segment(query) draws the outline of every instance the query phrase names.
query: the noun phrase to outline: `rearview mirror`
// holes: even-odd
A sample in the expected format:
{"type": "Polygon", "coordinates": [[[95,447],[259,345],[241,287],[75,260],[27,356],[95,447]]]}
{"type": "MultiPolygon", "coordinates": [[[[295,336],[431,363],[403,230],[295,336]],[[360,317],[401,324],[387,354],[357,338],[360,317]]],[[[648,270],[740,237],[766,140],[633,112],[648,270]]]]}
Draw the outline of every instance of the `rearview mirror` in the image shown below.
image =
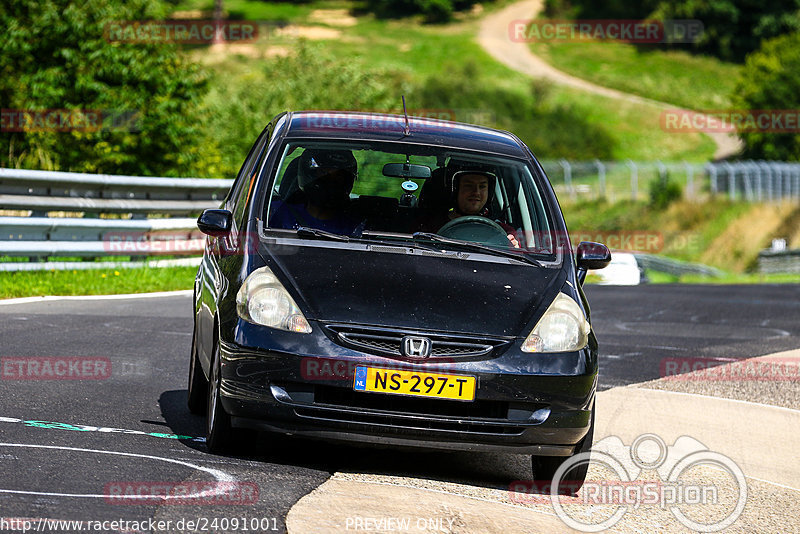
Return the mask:
{"type": "Polygon", "coordinates": [[[404,163],[389,163],[383,166],[383,175],[389,177],[426,179],[431,177],[431,168],[423,165],[404,163]]]}
{"type": "Polygon", "coordinates": [[[226,235],[230,232],[232,225],[232,215],[230,211],[222,209],[207,209],[202,212],[197,221],[197,225],[201,232],[212,237],[220,237],[226,235]]]}
{"type": "Polygon", "coordinates": [[[594,242],[581,242],[578,246],[576,252],[577,275],[579,283],[583,285],[588,270],[593,269],[603,269],[611,262],[611,254],[606,245],[594,242]]]}

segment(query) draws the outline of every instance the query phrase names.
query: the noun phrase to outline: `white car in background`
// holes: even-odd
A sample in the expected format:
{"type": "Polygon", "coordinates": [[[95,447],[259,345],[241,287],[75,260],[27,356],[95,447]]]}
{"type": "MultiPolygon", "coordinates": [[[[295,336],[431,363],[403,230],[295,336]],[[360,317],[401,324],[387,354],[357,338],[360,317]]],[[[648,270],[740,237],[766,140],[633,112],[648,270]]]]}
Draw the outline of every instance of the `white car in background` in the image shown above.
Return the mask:
{"type": "Polygon", "coordinates": [[[587,274],[595,276],[596,283],[600,285],[637,285],[646,281],[636,259],[632,253],[613,251],[610,264],[604,270],[592,270],[587,274]]]}

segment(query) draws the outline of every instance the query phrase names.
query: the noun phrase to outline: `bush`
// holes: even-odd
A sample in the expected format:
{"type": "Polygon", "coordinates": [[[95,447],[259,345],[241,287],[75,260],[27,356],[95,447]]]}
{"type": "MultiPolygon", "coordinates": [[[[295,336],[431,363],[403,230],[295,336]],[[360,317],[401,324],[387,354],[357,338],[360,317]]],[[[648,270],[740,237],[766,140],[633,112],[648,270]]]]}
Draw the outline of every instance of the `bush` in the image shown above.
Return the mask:
{"type": "Polygon", "coordinates": [[[482,77],[475,63],[469,62],[461,67],[443,69],[447,76],[432,76],[413,92],[410,100],[415,108],[454,110],[458,120],[511,131],[521,138],[540,158],[607,159],[612,157],[614,142],[611,136],[602,128],[589,124],[580,114],[565,106],[548,105],[550,86],[536,82],[532,83],[528,94],[498,86],[497,81],[482,77]]]}
{"type": "MultiPolygon", "coordinates": [[[[757,49],[762,41],[788,32],[800,30],[800,0],[786,0],[782,2],[755,2],[751,0],[680,0],[676,1],[654,0],[612,0],[604,2],[593,0],[545,0],[546,16],[588,19],[648,19],[665,20],[696,19],[703,22],[704,34],[697,43],[671,45],[685,50],[688,45],[693,51],[713,55],[724,60],[742,62],[747,54],[757,49]]],[[[649,45],[643,45],[649,48],[655,45],[649,45]]]]}
{"type": "Polygon", "coordinates": [[[531,146],[539,157],[562,157],[584,159],[612,157],[614,141],[605,130],[587,123],[578,113],[564,106],[550,107],[546,104],[549,87],[533,83],[530,94],[497,87],[496,81],[482,77],[474,62],[461,67],[441,66],[447,76],[433,76],[419,84],[406,71],[367,67],[358,58],[336,59],[320,45],[301,43],[293,55],[267,60],[262,68],[239,77],[221,77],[214,82],[207,104],[211,129],[220,145],[226,148],[222,163],[226,175],[235,174],[259,132],[274,115],[286,110],[354,110],[402,113],[401,95],[405,95],[410,115],[419,110],[455,112],[457,120],[510,130],[531,146]]]}
{"type": "Polygon", "coordinates": [[[241,77],[222,77],[216,80],[208,99],[208,113],[211,118],[210,128],[226,151],[223,155],[223,165],[228,175],[236,173],[255,139],[271,118],[281,112],[295,110],[329,110],[402,111],[401,95],[411,91],[406,73],[384,69],[367,68],[356,58],[337,60],[321,46],[301,42],[294,54],[266,61],[260,70],[253,71],[241,77]]]}
{"type": "Polygon", "coordinates": [[[0,57],[0,100],[3,108],[31,111],[48,110],[102,110],[110,112],[111,121],[104,121],[101,128],[66,131],[39,128],[39,131],[0,132],[0,166],[143,175],[192,176],[212,176],[218,173],[219,154],[214,144],[206,137],[199,103],[207,91],[206,75],[182,56],[176,45],[111,43],[104,38],[104,28],[108,22],[164,18],[163,4],[155,0],[88,0],[84,1],[46,0],[31,2],[24,0],[4,0],[0,13],[0,24],[4,29],[4,49],[0,57]],[[131,124],[116,127],[113,117],[133,120],[131,124]]]}
{"type": "Polygon", "coordinates": [[[681,185],[671,179],[667,172],[664,175],[657,178],[650,183],[649,194],[649,206],[659,211],[665,209],[673,202],[681,199],[683,193],[681,185]]]}
{"type": "Polygon", "coordinates": [[[697,19],[703,22],[705,29],[704,34],[698,42],[691,45],[695,51],[713,55],[724,60],[742,62],[747,54],[757,49],[763,40],[775,37],[790,31],[800,30],[800,0],[785,0],[781,2],[753,2],[749,0],[719,0],[711,2],[695,0],[685,0],[678,2],[662,2],[654,14],[657,19],[697,19]]]}
{"type": "Polygon", "coordinates": [[[454,12],[468,9],[478,2],[475,0],[367,0],[366,9],[381,18],[405,17],[418,14],[424,15],[427,22],[439,23],[451,20],[454,12]]]}
{"type": "MultiPolygon", "coordinates": [[[[735,92],[732,98],[735,107],[752,110],[795,110],[800,109],[800,33],[795,33],[764,42],[759,50],[748,56],[735,92]]],[[[743,156],[754,159],[782,160],[796,161],[800,160],[800,133],[774,133],[757,131],[739,133],[745,144],[743,156]]]]}

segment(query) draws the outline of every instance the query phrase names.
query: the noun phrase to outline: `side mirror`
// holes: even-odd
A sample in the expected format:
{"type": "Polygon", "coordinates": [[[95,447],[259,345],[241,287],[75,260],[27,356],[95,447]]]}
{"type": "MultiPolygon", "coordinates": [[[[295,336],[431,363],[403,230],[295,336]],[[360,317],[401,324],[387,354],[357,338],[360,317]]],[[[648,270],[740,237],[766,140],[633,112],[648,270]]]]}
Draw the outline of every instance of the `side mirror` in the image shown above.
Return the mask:
{"type": "Polygon", "coordinates": [[[222,209],[205,209],[197,220],[197,225],[201,232],[213,237],[220,237],[226,235],[230,232],[232,225],[232,215],[230,211],[222,209]]]}
{"type": "Polygon", "coordinates": [[[581,285],[584,283],[588,269],[603,269],[611,262],[611,254],[608,248],[604,244],[592,242],[581,242],[578,246],[576,252],[576,259],[578,280],[581,285]]]}

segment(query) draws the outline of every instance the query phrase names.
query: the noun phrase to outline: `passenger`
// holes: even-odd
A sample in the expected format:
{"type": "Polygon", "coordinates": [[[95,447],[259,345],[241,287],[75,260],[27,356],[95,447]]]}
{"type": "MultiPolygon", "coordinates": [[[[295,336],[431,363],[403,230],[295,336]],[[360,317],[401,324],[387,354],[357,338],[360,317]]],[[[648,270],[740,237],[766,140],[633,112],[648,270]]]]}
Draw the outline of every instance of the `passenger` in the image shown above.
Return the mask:
{"type": "MultiPolygon", "coordinates": [[[[489,217],[489,210],[488,206],[491,192],[493,190],[495,177],[491,174],[483,171],[462,170],[454,173],[450,181],[452,190],[451,201],[453,207],[448,210],[431,213],[421,219],[418,226],[420,231],[435,233],[448,222],[463,216],[480,216],[489,217]]],[[[495,221],[507,232],[507,237],[514,248],[520,248],[519,242],[515,236],[516,230],[505,222],[495,221]]]]}
{"type": "MultiPolygon", "coordinates": [[[[290,203],[285,201],[275,201],[271,208],[270,227],[291,229],[303,226],[343,235],[354,235],[358,229],[360,221],[351,216],[347,211],[350,200],[350,196],[357,174],[357,162],[349,150],[307,149],[299,156],[297,179],[303,202],[290,203]]],[[[290,177],[284,176],[284,181],[290,177]]]]}

